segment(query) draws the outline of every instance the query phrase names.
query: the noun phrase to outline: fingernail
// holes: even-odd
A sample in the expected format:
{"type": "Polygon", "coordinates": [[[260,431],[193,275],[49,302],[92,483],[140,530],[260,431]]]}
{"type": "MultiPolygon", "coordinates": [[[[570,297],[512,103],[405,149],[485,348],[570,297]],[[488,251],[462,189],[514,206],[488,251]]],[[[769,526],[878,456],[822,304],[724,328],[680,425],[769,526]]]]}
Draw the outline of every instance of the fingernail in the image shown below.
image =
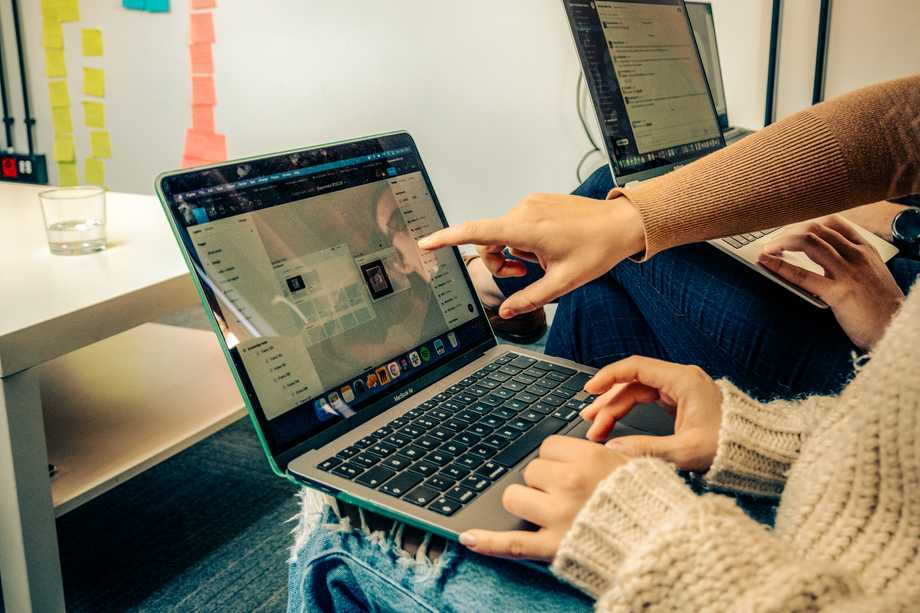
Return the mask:
{"type": "Polygon", "coordinates": [[[469,532],[465,532],[460,534],[459,538],[459,542],[463,545],[467,547],[471,547],[475,546],[476,542],[475,536],[469,532]]]}
{"type": "Polygon", "coordinates": [[[505,308],[500,311],[500,316],[504,319],[508,319],[513,318],[516,314],[516,312],[511,309],[509,309],[505,308]]]}

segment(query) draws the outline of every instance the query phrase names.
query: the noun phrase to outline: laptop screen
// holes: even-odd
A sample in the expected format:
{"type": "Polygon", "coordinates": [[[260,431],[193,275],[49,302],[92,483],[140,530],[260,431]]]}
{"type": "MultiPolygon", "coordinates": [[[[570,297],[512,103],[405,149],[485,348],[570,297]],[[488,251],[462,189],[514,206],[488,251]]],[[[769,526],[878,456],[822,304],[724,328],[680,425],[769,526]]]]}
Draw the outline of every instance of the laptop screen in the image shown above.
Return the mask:
{"type": "Polygon", "coordinates": [[[361,411],[458,353],[492,337],[455,249],[422,254],[416,246],[417,239],[445,226],[445,220],[410,136],[400,134],[235,163],[214,169],[176,174],[163,178],[160,187],[253,406],[274,453],[288,448],[361,411]]]}
{"type": "Polygon", "coordinates": [[[705,71],[718,117],[720,126],[724,130],[729,127],[727,109],[712,8],[711,4],[707,2],[686,2],[687,11],[705,71]]]}
{"type": "Polygon", "coordinates": [[[682,0],[564,0],[565,5],[588,86],[592,96],[615,178],[620,185],[631,180],[655,176],[724,146],[723,140],[703,69],[682,0]]]}

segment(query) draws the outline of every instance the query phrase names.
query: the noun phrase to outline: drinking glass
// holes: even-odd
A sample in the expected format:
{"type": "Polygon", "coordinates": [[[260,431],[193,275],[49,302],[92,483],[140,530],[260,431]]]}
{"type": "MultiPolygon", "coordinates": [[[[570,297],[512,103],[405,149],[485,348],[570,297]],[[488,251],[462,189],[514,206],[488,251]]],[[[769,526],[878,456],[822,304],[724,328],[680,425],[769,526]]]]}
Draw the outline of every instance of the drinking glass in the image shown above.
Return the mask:
{"type": "Polygon", "coordinates": [[[57,255],[80,255],[101,251],[106,248],[106,220],[105,193],[102,188],[93,186],[77,186],[52,189],[39,193],[50,252],[57,255]]]}

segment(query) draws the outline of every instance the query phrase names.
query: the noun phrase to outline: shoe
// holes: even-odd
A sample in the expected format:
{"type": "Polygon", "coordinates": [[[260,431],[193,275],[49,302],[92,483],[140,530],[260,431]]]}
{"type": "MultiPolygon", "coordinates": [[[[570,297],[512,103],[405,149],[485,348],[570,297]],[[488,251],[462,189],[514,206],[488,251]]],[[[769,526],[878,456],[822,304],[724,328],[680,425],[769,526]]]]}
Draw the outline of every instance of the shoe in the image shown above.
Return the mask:
{"type": "MultiPolygon", "coordinates": [[[[513,343],[525,345],[534,343],[542,338],[548,329],[545,311],[543,307],[531,312],[523,314],[507,319],[500,317],[498,308],[483,305],[485,313],[496,336],[513,343]]],[[[468,267],[471,262],[480,256],[474,254],[463,256],[463,263],[468,267]]]]}

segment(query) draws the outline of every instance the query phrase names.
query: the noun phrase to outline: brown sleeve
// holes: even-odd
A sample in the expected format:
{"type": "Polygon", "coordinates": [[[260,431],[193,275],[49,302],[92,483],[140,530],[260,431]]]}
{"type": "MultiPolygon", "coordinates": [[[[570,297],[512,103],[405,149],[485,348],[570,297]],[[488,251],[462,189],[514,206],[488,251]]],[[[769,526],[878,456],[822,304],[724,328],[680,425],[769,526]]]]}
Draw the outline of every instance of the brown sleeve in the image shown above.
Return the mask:
{"type": "Polygon", "coordinates": [[[792,115],[728,147],[666,175],[648,181],[613,190],[610,196],[624,195],[640,210],[646,229],[645,259],[669,247],[800,221],[887,198],[920,192],[920,74],[867,87],[792,115]]]}

